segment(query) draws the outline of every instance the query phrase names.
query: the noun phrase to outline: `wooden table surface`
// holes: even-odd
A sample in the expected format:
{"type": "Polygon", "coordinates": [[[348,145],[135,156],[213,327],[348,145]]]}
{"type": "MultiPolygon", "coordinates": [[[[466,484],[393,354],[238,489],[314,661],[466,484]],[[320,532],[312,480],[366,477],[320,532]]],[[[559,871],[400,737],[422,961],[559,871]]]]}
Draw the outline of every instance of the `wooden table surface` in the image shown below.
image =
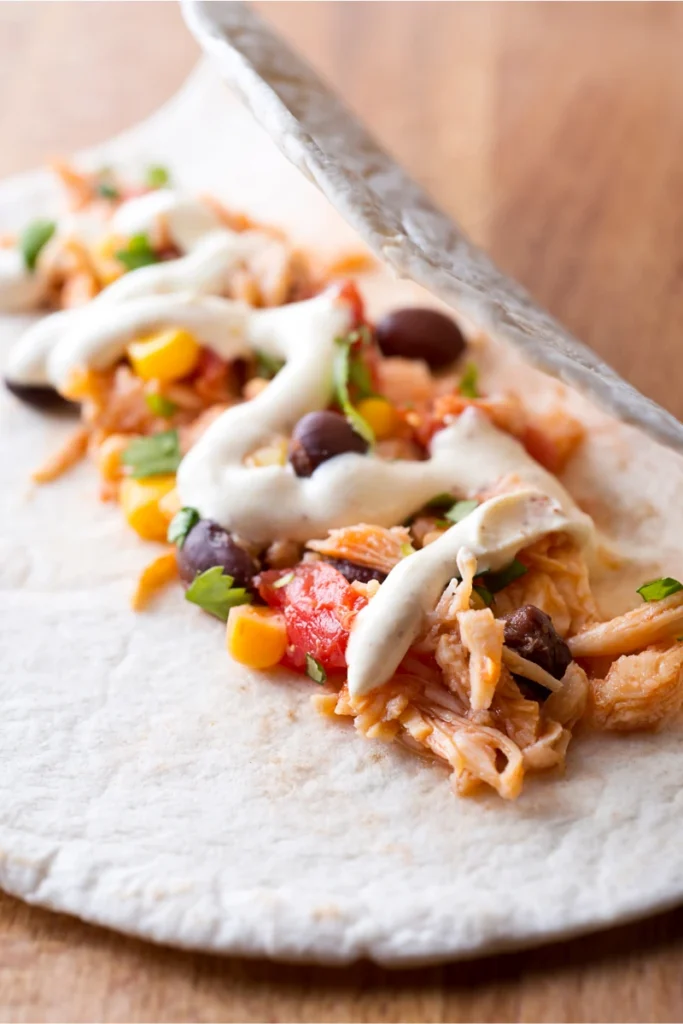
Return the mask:
{"type": "MultiPolygon", "coordinates": [[[[386,145],[499,263],[640,388],[682,416],[680,333],[683,322],[683,7],[673,4],[286,3],[258,3],[259,9],[325,74],[386,145]]],[[[580,940],[470,963],[396,974],[364,964],[345,970],[293,967],[188,954],[147,945],[0,897],[0,1020],[199,1021],[673,1021],[683,1019],[683,910],[580,940]]],[[[0,175],[11,173],[102,139],[148,114],[179,85],[198,55],[173,3],[14,3],[0,2],[0,175]]]]}

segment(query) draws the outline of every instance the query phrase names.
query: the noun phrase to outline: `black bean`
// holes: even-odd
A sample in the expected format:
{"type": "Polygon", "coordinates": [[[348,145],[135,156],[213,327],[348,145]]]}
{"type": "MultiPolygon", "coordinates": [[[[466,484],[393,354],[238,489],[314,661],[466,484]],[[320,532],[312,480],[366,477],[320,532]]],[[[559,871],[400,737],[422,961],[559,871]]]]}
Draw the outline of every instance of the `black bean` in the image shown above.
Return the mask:
{"type": "Polygon", "coordinates": [[[38,408],[51,409],[74,405],[66,399],[50,386],[24,384],[5,378],[4,383],[6,388],[14,395],[23,402],[38,408]]]}
{"type": "Polygon", "coordinates": [[[357,582],[366,583],[372,580],[376,580],[381,583],[386,579],[387,575],[379,570],[343,559],[329,558],[324,559],[335,568],[346,578],[348,582],[357,582]]]}
{"type": "Polygon", "coordinates": [[[572,660],[572,656],[568,646],[556,631],[550,616],[534,605],[527,604],[504,617],[504,640],[506,645],[523,657],[541,667],[557,680],[561,679],[572,660]]]}
{"type": "Polygon", "coordinates": [[[233,577],[235,586],[240,587],[251,586],[252,577],[258,572],[258,565],[248,552],[235,541],[231,534],[213,521],[202,519],[190,530],[181,548],[177,548],[177,559],[180,576],[186,583],[191,583],[197,575],[215,566],[221,566],[227,574],[233,577]]]}
{"type": "Polygon", "coordinates": [[[408,359],[422,359],[433,369],[444,368],[459,358],[466,349],[466,342],[459,328],[451,318],[433,309],[408,307],[394,311],[384,316],[376,325],[376,340],[384,356],[402,357],[408,359]]]}
{"type": "Polygon", "coordinates": [[[368,444],[360,435],[355,432],[344,417],[338,413],[326,411],[308,413],[297,423],[292,434],[289,450],[289,460],[298,476],[307,478],[324,462],[336,456],[349,452],[364,454],[368,449],[368,444]]]}

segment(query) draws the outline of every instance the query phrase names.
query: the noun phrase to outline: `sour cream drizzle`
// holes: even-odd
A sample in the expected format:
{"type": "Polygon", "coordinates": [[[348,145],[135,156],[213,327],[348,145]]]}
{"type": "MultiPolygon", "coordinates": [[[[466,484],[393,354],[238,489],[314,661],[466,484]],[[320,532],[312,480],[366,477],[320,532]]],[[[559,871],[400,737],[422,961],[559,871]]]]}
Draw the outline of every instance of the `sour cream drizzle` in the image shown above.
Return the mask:
{"type": "MultiPolygon", "coordinates": [[[[164,190],[125,203],[110,221],[111,230],[124,236],[150,232],[162,215],[170,237],[186,256],[130,272],[105,290],[85,308],[51,315],[26,332],[11,355],[7,377],[20,383],[65,386],[73,370],[84,368],[103,369],[120,359],[133,338],[164,326],[183,326],[226,360],[257,350],[285,360],[285,366],[258,398],[226,410],[211,426],[181,462],[176,480],[181,501],[243,538],[262,545],[282,537],[304,542],[331,529],[365,521],[387,527],[400,522],[442,491],[467,498],[490,489],[509,475],[527,489],[491,499],[433,544],[400,562],[357,620],[348,648],[349,686],[353,695],[360,695],[388,680],[420,629],[423,619],[456,571],[458,553],[465,547],[478,558],[480,571],[503,567],[520,549],[551,530],[568,530],[583,544],[591,543],[594,530],[591,519],[579,510],[557,479],[535,462],[515,439],[497,429],[482,412],[472,407],[434,436],[428,460],[389,462],[370,455],[349,453],[324,462],[310,478],[298,478],[290,466],[246,467],[244,458],[277,434],[287,434],[304,414],[327,407],[332,399],[335,340],[351,328],[354,314],[341,294],[330,291],[308,301],[259,311],[210,293],[225,291],[230,270],[275,241],[261,232],[230,232],[207,205],[164,190]]],[[[0,251],[0,303],[11,304],[32,291],[17,266],[17,251],[0,251]],[[15,291],[2,287],[15,273],[15,291]]]]}
{"type": "Polygon", "coordinates": [[[536,491],[526,490],[495,497],[487,501],[433,543],[400,561],[390,573],[370,602],[356,617],[347,649],[348,685],[352,697],[359,697],[382,685],[390,679],[422,628],[427,614],[435,607],[444,588],[458,571],[457,562],[459,553],[465,549],[477,558],[477,572],[501,569],[512,560],[521,549],[550,532],[576,529],[576,523],[565,513],[557,502],[536,491]]]}
{"type": "MultiPolygon", "coordinates": [[[[261,231],[233,232],[222,226],[216,214],[205,204],[164,189],[129,201],[117,210],[108,226],[112,232],[126,236],[152,232],[162,215],[169,235],[176,246],[187,254],[177,259],[143,267],[125,275],[107,287],[85,307],[49,315],[28,329],[10,354],[5,376],[17,383],[60,386],[63,381],[52,377],[48,364],[59,348],[68,349],[77,358],[73,335],[92,338],[83,348],[81,361],[71,367],[91,365],[87,360],[97,351],[99,334],[111,324],[111,307],[145,297],[184,293],[195,295],[219,294],[226,290],[230,272],[243,261],[278,243],[261,231]]],[[[0,250],[0,310],[16,311],[19,307],[11,305],[22,287],[28,294],[33,284],[35,303],[43,299],[38,276],[22,271],[23,263],[17,249],[0,250]],[[22,272],[11,284],[11,274],[7,275],[8,291],[3,290],[3,259],[22,272]]],[[[54,366],[63,366],[66,358],[55,354],[54,366]]]]}

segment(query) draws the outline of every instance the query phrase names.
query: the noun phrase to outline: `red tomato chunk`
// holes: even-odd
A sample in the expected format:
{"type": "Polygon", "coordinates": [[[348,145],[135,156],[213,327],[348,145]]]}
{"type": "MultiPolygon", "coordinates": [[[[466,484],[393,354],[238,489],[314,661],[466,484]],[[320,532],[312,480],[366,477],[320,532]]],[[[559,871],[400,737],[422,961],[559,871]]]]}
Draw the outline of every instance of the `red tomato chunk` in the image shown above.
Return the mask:
{"type": "Polygon", "coordinates": [[[284,662],[298,669],[305,669],[305,654],[310,654],[320,662],[326,670],[344,669],[346,665],[345,654],[352,623],[356,615],[367,603],[367,599],[356,592],[340,572],[324,561],[298,565],[294,570],[273,570],[262,573],[259,579],[259,591],[263,599],[272,607],[282,610],[285,617],[289,647],[284,662]],[[293,571],[294,575],[290,582],[279,588],[272,587],[280,578],[289,576],[293,571]]]}

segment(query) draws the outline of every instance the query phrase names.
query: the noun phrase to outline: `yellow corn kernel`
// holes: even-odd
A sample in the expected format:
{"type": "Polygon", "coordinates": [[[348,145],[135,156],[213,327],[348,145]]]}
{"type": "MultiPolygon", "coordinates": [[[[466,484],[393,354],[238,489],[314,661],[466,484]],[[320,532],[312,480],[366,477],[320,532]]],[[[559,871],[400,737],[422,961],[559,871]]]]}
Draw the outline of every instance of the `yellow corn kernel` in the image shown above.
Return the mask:
{"type": "Polygon", "coordinates": [[[175,487],[159,500],[159,507],[163,514],[167,516],[170,521],[177,512],[181,509],[182,505],[177,489],[175,487]]]}
{"type": "Polygon", "coordinates": [[[130,443],[131,439],[129,435],[119,434],[112,434],[104,439],[97,449],[96,456],[97,467],[103,479],[107,482],[115,482],[122,476],[123,468],[121,461],[121,454],[130,443]]]}
{"type": "Polygon", "coordinates": [[[255,669],[263,669],[275,666],[284,656],[287,645],[287,637],[284,615],[269,608],[241,605],[230,609],[227,622],[226,637],[226,646],[229,654],[239,663],[255,669]]]}
{"type": "Polygon", "coordinates": [[[383,440],[393,435],[399,423],[399,419],[396,409],[387,399],[380,397],[372,397],[361,400],[358,404],[357,410],[370,426],[377,440],[383,440]]]}
{"type": "Polygon", "coordinates": [[[163,382],[171,382],[183,378],[195,368],[200,354],[200,345],[191,333],[183,329],[169,329],[164,331],[160,331],[128,344],[127,353],[135,373],[144,380],[157,380],[163,382]]]}
{"type": "Polygon", "coordinates": [[[164,475],[138,479],[127,477],[122,482],[120,492],[120,502],[126,521],[142,539],[164,541],[171,516],[160,507],[160,501],[175,488],[175,475],[164,475]]]}

